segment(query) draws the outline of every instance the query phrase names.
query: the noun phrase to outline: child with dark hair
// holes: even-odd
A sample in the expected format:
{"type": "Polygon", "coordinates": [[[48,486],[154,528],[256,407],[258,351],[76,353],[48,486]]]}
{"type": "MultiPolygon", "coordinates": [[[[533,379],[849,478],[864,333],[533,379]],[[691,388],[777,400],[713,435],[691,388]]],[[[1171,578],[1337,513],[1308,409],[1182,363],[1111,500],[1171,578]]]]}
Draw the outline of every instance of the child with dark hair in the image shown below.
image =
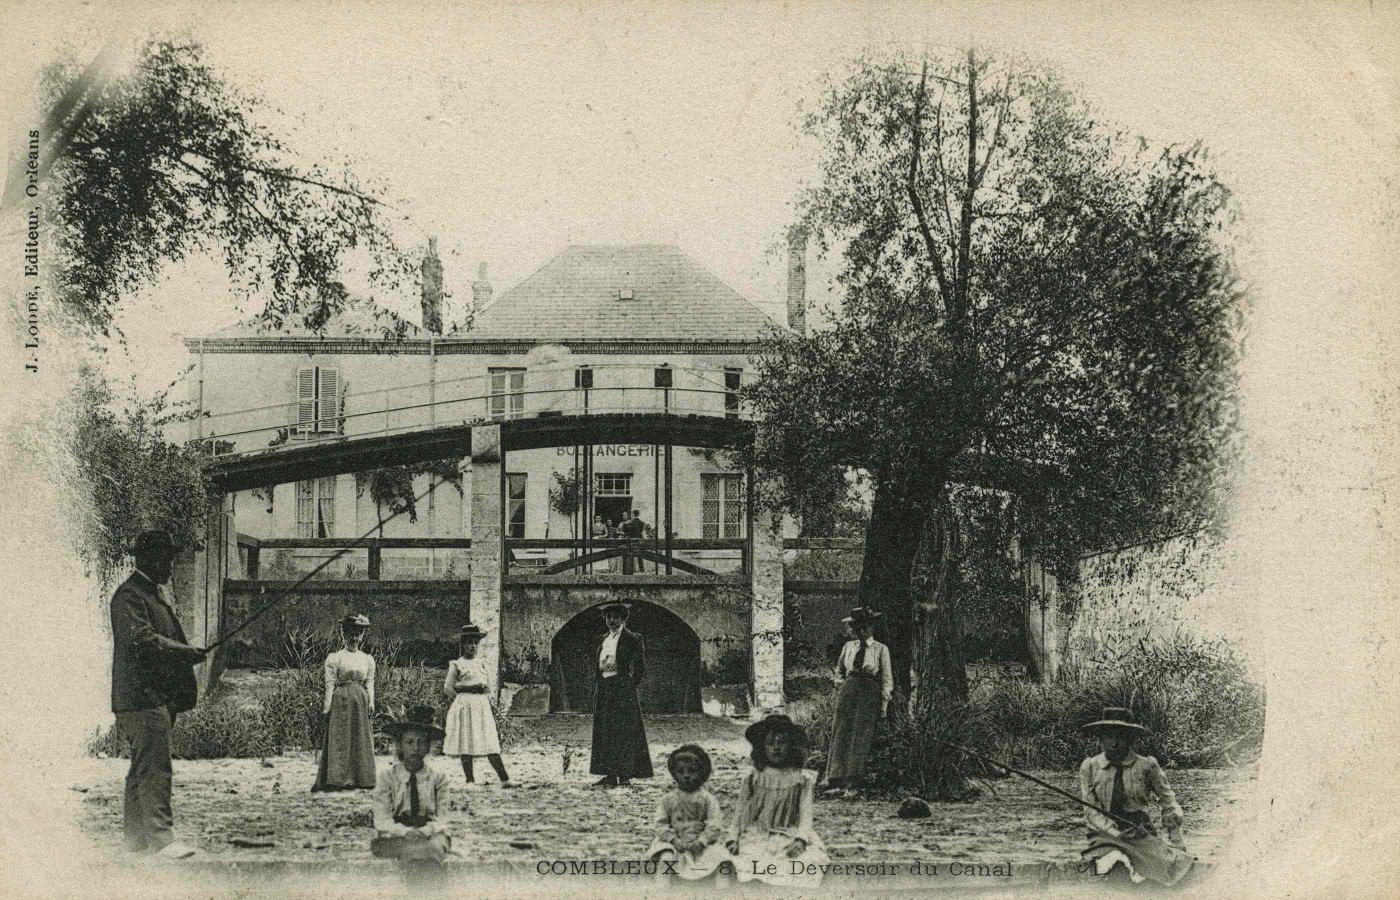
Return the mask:
{"type": "Polygon", "coordinates": [[[396,762],[380,772],[372,795],[373,823],[377,836],[371,841],[371,853],[377,857],[398,859],[405,862],[435,864],[442,862],[451,845],[444,818],[448,777],[427,767],[425,760],[434,740],[441,740],[446,733],[434,723],[432,707],[418,706],[408,712],[403,720],[389,723],[384,729],[396,742],[396,762]]]}
{"type": "Polygon", "coordinates": [[[677,786],[658,800],[654,820],[660,832],[647,851],[648,859],[656,861],[674,861],[676,873],[683,879],[696,880],[710,876],[728,857],[719,841],[722,834],[722,815],[717,800],[703,786],[712,773],[712,763],[705,750],[694,744],[685,744],[671,753],[666,764],[677,786]]]}
{"type": "Polygon", "coordinates": [[[727,846],[740,882],[756,878],[769,884],[815,886],[821,882],[820,864],[830,861],[823,843],[813,828],[814,798],[817,773],[803,768],[807,758],[808,740],[805,731],[784,715],[771,715],[746,729],[745,736],[752,746],[753,769],[743,779],[727,846]],[[774,863],[774,874],[767,870],[774,863]]]}

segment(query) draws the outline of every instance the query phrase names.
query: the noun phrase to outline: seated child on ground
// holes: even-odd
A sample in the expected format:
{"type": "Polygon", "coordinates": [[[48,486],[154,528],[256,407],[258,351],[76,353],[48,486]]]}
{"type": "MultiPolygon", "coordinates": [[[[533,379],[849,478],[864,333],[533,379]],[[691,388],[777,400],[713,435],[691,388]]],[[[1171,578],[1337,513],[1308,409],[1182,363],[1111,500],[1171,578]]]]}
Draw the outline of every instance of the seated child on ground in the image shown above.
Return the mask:
{"type": "Polygon", "coordinates": [[[1161,821],[1170,834],[1182,826],[1183,813],[1157,759],[1134,753],[1134,740],[1149,730],[1134,721],[1127,708],[1107,707],[1101,719],[1087,724],[1082,729],[1097,737],[1103,752],[1082,762],[1079,774],[1082,799],[1110,813],[1110,817],[1086,807],[1089,847],[1080,854],[1086,862],[1092,862],[1097,875],[1107,875],[1120,863],[1134,883],[1149,879],[1162,884],[1174,884],[1191,869],[1194,859],[1159,836],[1149,814],[1153,794],[1163,807],[1161,821]]]}
{"type": "Polygon", "coordinates": [[[396,762],[379,772],[372,795],[374,827],[377,835],[371,843],[371,852],[376,857],[415,861],[441,862],[452,844],[441,815],[445,812],[448,777],[432,770],[424,763],[433,741],[444,736],[444,731],[433,723],[433,713],[431,707],[419,706],[410,711],[404,720],[391,723],[385,729],[396,741],[396,762]]]}
{"type": "Polygon", "coordinates": [[[807,737],[805,731],[784,715],[772,715],[746,729],[745,736],[752,746],[753,768],[743,779],[727,846],[733,857],[734,871],[740,882],[756,878],[769,884],[813,886],[821,882],[821,871],[814,866],[830,861],[822,842],[813,829],[814,799],[816,773],[802,768],[807,758],[807,737]],[[774,865],[774,873],[768,873],[769,864],[774,865]]]}
{"type": "Polygon", "coordinates": [[[687,880],[701,879],[713,873],[728,857],[719,840],[722,834],[722,819],[718,801],[703,786],[711,774],[712,765],[707,753],[699,745],[687,744],[676,749],[668,759],[668,767],[677,787],[663,796],[657,803],[655,819],[659,834],[646,853],[650,860],[674,863],[675,874],[687,880]]]}

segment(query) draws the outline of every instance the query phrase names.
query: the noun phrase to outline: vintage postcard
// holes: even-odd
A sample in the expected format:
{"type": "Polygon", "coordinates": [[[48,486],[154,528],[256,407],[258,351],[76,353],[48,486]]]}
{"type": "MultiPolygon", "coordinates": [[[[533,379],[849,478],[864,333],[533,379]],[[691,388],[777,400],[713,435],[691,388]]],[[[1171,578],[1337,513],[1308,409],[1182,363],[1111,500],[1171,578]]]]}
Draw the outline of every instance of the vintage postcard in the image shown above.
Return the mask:
{"type": "Polygon", "coordinates": [[[777,3],[250,3],[7,3],[3,8],[3,576],[1,885],[6,896],[659,895],[693,890],[810,897],[953,892],[1079,896],[1170,889],[1191,896],[1389,897],[1400,891],[1391,765],[1400,709],[1396,542],[1400,10],[1392,3],[777,3]]]}

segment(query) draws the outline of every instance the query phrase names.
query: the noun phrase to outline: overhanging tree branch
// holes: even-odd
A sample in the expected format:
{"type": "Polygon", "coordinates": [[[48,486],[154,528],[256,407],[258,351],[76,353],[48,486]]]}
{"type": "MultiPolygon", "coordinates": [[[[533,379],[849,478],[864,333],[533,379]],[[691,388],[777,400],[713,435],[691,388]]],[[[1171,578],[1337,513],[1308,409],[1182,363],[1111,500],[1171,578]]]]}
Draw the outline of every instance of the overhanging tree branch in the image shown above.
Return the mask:
{"type": "Polygon", "coordinates": [[[912,124],[912,152],[907,184],[907,189],[924,243],[936,276],[941,302],[947,315],[952,316],[955,309],[940,249],[931,231],[918,187],[919,166],[922,150],[922,115],[926,92],[927,61],[925,59],[921,79],[916,93],[912,124]]]}

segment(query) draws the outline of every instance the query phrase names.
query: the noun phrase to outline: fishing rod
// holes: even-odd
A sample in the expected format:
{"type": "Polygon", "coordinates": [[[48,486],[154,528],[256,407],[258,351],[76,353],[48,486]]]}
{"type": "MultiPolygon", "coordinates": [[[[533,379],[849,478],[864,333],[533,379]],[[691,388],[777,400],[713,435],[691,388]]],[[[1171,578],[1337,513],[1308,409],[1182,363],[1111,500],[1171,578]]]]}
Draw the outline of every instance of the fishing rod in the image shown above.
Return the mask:
{"type": "Polygon", "coordinates": [[[414,498],[412,504],[406,504],[396,512],[386,518],[381,518],[378,523],[363,535],[339,550],[297,581],[293,585],[274,594],[273,598],[263,605],[236,627],[205,648],[206,653],[217,648],[245,629],[268,611],[295,593],[302,586],[330,565],[351,551],[365,546],[364,542],[385,525],[424,499],[445,480],[439,479],[431,483],[428,489],[414,498]]]}
{"type": "Polygon", "coordinates": [[[957,744],[937,738],[931,737],[929,739],[981,761],[1005,770],[1010,773],[1015,774],[1098,813],[1120,824],[1135,830],[1140,830],[1139,824],[1114,814],[1093,803],[1049,783],[1028,773],[957,744]]]}

